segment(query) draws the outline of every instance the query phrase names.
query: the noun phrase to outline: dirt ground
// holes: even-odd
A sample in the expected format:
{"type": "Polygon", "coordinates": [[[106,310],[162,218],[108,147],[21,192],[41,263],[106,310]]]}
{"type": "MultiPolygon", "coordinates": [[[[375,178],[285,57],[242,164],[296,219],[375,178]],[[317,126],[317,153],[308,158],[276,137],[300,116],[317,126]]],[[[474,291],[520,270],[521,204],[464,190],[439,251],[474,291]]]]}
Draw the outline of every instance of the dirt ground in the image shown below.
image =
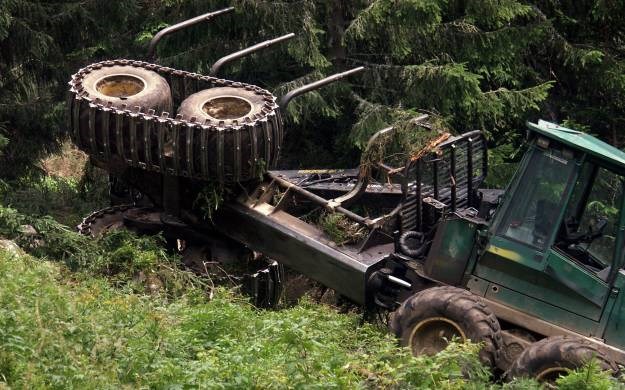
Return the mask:
{"type": "Polygon", "coordinates": [[[41,161],[41,168],[49,175],[68,179],[81,180],[83,176],[88,159],[88,155],[77,149],[73,143],[68,140],[62,144],[60,152],[48,156],[41,161]]]}

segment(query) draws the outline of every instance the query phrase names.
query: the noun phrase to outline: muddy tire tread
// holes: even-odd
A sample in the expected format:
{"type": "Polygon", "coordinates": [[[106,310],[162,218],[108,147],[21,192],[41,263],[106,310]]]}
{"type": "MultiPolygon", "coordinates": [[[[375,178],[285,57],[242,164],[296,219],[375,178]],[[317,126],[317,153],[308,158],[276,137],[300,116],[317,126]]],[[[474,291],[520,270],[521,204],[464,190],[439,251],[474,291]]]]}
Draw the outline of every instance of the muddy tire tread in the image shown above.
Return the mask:
{"type": "Polygon", "coordinates": [[[410,331],[419,318],[424,318],[435,315],[442,315],[458,322],[466,333],[468,338],[475,342],[483,342],[484,346],[480,353],[480,360],[494,367],[500,356],[500,351],[503,344],[500,325],[496,317],[479,297],[466,290],[449,286],[442,286],[429,288],[418,293],[407,299],[395,312],[390,323],[391,331],[401,340],[401,344],[407,346],[410,331]]]}
{"type": "Polygon", "coordinates": [[[510,379],[522,377],[534,377],[544,370],[550,367],[562,367],[572,369],[582,366],[586,361],[592,357],[596,358],[603,369],[618,372],[618,366],[599,348],[591,342],[578,337],[564,336],[551,336],[536,342],[522,352],[521,354],[508,370],[507,377],[510,379]]]}

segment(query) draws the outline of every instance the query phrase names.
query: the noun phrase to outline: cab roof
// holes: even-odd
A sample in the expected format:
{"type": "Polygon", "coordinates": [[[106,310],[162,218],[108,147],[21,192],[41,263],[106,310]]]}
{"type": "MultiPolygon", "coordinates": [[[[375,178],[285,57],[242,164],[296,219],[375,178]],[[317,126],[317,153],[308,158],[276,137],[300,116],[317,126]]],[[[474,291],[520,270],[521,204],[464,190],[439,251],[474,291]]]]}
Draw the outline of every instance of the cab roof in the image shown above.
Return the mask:
{"type": "Polygon", "coordinates": [[[625,168],[625,152],[622,151],[600,140],[593,136],[583,132],[566,128],[550,122],[539,120],[538,123],[534,123],[528,122],[527,125],[530,130],[549,138],[593,156],[599,159],[609,162],[622,168],[625,168]]]}

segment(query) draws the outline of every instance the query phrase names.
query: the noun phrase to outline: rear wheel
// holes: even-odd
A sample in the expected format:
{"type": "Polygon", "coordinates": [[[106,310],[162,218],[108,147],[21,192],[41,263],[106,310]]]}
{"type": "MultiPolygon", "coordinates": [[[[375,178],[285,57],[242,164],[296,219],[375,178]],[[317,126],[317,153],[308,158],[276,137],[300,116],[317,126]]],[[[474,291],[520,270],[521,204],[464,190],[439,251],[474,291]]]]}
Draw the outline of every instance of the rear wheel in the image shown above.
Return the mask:
{"type": "Polygon", "coordinates": [[[617,372],[617,365],[605,353],[601,351],[592,343],[579,338],[564,336],[552,336],[534,343],[525,350],[512,365],[507,375],[511,378],[528,377],[534,378],[541,382],[552,384],[562,375],[567,375],[570,371],[581,367],[590,360],[595,358],[602,369],[617,372]]]}
{"type": "Polygon", "coordinates": [[[455,337],[462,341],[470,340],[477,343],[483,343],[483,347],[480,353],[480,359],[489,366],[495,366],[499,356],[502,340],[499,323],[496,318],[480,298],[465,290],[453,287],[446,286],[430,288],[420,292],[407,299],[394,314],[390,325],[391,329],[400,339],[401,345],[410,347],[414,355],[433,355],[445,349],[449,341],[455,337]]]}
{"type": "Polygon", "coordinates": [[[237,124],[242,124],[247,121],[251,122],[264,115],[263,110],[266,106],[266,101],[264,96],[254,91],[238,87],[218,87],[200,91],[190,96],[181,103],[178,113],[182,115],[186,118],[196,117],[202,123],[208,120],[216,124],[221,123],[225,127],[237,124]]]}
{"type": "Polygon", "coordinates": [[[164,111],[171,113],[173,108],[172,97],[169,85],[165,79],[156,72],[139,67],[127,65],[116,65],[92,70],[84,76],[81,82],[85,92],[92,99],[99,99],[104,102],[111,102],[114,107],[121,108],[123,104],[131,110],[136,106],[143,107],[146,111],[153,108],[158,116],[164,111]]]}

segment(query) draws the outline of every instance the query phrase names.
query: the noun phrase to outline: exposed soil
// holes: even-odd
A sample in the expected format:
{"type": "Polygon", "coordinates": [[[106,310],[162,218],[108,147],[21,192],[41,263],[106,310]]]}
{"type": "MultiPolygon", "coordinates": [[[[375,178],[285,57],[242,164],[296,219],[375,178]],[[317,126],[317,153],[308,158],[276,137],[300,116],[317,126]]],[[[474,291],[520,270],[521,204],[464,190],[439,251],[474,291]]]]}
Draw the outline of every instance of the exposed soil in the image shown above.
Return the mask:
{"type": "Polygon", "coordinates": [[[41,162],[41,167],[48,175],[53,176],[70,179],[80,180],[84,174],[85,167],[88,162],[88,156],[77,148],[74,144],[67,140],[62,144],[60,152],[46,157],[41,162]]]}

